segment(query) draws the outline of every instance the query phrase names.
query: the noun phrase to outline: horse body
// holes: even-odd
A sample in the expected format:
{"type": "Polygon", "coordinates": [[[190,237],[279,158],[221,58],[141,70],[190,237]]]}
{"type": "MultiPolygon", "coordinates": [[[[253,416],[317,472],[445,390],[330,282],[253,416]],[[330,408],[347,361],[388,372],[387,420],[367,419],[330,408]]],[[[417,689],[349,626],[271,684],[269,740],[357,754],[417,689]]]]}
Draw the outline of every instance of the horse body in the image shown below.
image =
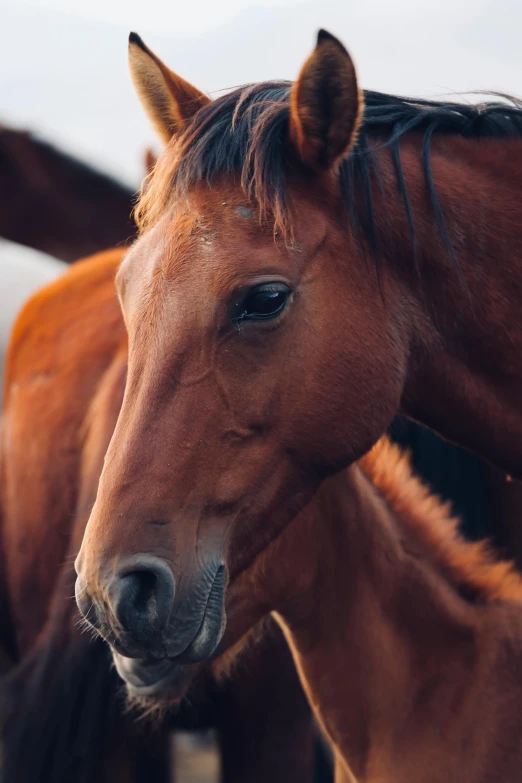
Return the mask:
{"type": "Polygon", "coordinates": [[[2,306],[0,310],[0,389],[3,388],[3,369],[10,330],[18,311],[27,298],[39,287],[52,280],[65,270],[65,265],[59,261],[44,255],[38,257],[33,253],[20,249],[0,241],[0,287],[2,299],[2,306]]]}
{"type": "Polygon", "coordinates": [[[87,262],[88,273],[83,263],[77,263],[64,275],[34,295],[22,310],[14,326],[6,364],[5,409],[3,422],[2,447],[5,456],[3,498],[3,543],[11,607],[18,631],[17,646],[22,656],[32,647],[45,621],[51,594],[67,554],[78,497],[78,482],[82,450],[81,427],[87,411],[102,376],[126,339],[121,317],[114,305],[114,274],[124,251],[114,250],[97,256],[87,262]],[[23,492],[22,487],[32,487],[31,492],[23,492]],[[26,444],[31,444],[29,459],[26,444]],[[46,524],[41,520],[53,520],[52,524],[46,524]],[[25,545],[28,538],[33,546],[25,545]]]}
{"type": "Polygon", "coordinates": [[[522,695],[522,580],[509,564],[495,562],[483,545],[464,543],[456,533],[456,520],[449,517],[447,508],[411,475],[408,461],[396,447],[383,440],[357,465],[325,482],[310,504],[267,546],[262,555],[228,588],[227,609],[229,627],[221,644],[229,646],[262,611],[274,610],[292,650],[307,696],[335,749],[340,780],[438,783],[463,780],[469,783],[516,780],[522,756],[522,720],[519,712],[522,695]]]}

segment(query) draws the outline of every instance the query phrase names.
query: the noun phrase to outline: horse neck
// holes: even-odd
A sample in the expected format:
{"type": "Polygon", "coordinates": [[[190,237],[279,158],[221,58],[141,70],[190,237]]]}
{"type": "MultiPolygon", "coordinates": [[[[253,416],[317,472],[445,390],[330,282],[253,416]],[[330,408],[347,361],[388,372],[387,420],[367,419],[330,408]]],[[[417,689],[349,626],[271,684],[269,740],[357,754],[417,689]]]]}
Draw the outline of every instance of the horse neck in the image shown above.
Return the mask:
{"type": "Polygon", "coordinates": [[[480,683],[492,679],[490,662],[496,655],[497,638],[490,623],[477,620],[477,608],[460,597],[422,547],[358,466],[325,483],[305,520],[306,529],[296,524],[286,561],[300,565],[295,575],[287,577],[302,591],[281,605],[276,614],[291,647],[305,691],[345,770],[346,780],[379,781],[429,780],[417,765],[437,757],[437,781],[447,781],[462,764],[461,746],[473,736],[477,708],[486,710],[480,683]],[[443,763],[450,747],[455,749],[454,768],[443,763]],[[303,590],[303,573],[313,575],[303,590]]]}
{"type": "MultiPolygon", "coordinates": [[[[403,412],[431,427],[447,438],[477,452],[506,470],[522,477],[522,411],[520,407],[522,331],[520,315],[520,290],[522,283],[522,138],[465,139],[459,136],[432,136],[431,147],[433,180],[460,273],[443,238],[430,203],[422,161],[421,136],[412,132],[402,139],[401,156],[413,214],[421,282],[412,274],[412,247],[403,204],[397,193],[393,172],[384,179],[390,189],[388,201],[395,212],[393,219],[399,231],[387,241],[395,245],[388,253],[391,265],[402,267],[409,276],[406,282],[414,316],[411,355],[402,403],[403,412]]],[[[390,153],[380,153],[384,166],[392,168],[390,153]]]]}

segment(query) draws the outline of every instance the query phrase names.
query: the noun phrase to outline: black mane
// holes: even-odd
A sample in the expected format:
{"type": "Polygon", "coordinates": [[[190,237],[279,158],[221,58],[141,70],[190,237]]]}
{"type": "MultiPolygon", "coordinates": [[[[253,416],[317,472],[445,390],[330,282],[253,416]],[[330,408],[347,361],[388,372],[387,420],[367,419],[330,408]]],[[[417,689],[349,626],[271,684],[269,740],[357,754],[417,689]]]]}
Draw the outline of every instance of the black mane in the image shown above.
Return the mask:
{"type": "Polygon", "coordinates": [[[370,132],[374,130],[380,133],[387,132],[395,139],[400,137],[403,133],[414,128],[425,131],[429,129],[447,133],[456,134],[471,138],[513,136],[522,136],[522,100],[503,94],[493,94],[496,100],[473,104],[429,100],[418,98],[408,98],[371,91],[365,91],[365,112],[363,126],[363,131],[370,132]]]}
{"type": "MultiPolygon", "coordinates": [[[[385,144],[392,148],[399,190],[403,201],[409,225],[415,263],[417,264],[417,250],[415,242],[415,227],[400,157],[400,139],[406,132],[415,130],[423,135],[422,151],[424,172],[437,224],[448,251],[458,267],[452,243],[445,226],[444,218],[432,177],[431,164],[431,139],[434,133],[459,135],[466,138],[478,138],[522,137],[522,100],[504,94],[495,94],[496,100],[473,104],[407,98],[367,91],[365,95],[365,113],[362,131],[354,157],[369,151],[369,134],[388,135],[385,144]]],[[[375,245],[371,194],[367,195],[369,232],[371,244],[375,245]]],[[[367,154],[365,160],[359,161],[359,170],[369,163],[367,154]]]]}
{"type": "MultiPolygon", "coordinates": [[[[291,82],[268,82],[241,87],[220,97],[198,111],[180,137],[175,158],[165,157],[136,210],[142,227],[151,222],[168,205],[173,191],[179,195],[186,194],[191,185],[201,181],[209,183],[220,174],[239,174],[245,194],[257,200],[262,212],[271,212],[277,222],[285,223],[286,207],[287,140],[291,82]]],[[[395,165],[398,187],[405,208],[416,260],[414,223],[400,155],[400,141],[404,134],[414,130],[422,135],[422,152],[424,172],[436,220],[449,252],[454,255],[433,181],[431,169],[431,141],[433,134],[456,134],[467,138],[502,137],[522,137],[522,100],[505,95],[494,95],[495,99],[477,105],[407,98],[366,90],[364,115],[356,146],[340,165],[340,178],[343,195],[356,228],[362,229],[374,251],[376,240],[373,211],[372,179],[379,181],[376,157],[370,144],[370,138],[380,138],[381,145],[391,148],[395,165]],[[358,206],[354,203],[354,182],[357,182],[358,206]]]]}

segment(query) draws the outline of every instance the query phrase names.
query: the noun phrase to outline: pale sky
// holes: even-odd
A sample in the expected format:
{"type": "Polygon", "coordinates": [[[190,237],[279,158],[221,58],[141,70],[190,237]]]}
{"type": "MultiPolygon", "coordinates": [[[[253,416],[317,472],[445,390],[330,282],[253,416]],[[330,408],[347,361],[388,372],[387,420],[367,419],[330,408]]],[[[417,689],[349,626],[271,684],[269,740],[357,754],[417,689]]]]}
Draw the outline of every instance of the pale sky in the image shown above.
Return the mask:
{"type": "Polygon", "coordinates": [[[397,93],[434,97],[476,89],[498,90],[522,96],[522,0],[310,0],[182,0],[51,0],[0,0],[0,121],[29,128],[136,185],[142,174],[144,148],[156,140],[134,95],[127,70],[126,57],[128,31],[135,29],[169,66],[204,90],[214,91],[250,81],[278,78],[295,78],[314,41],[318,27],[324,27],[341,38],[355,59],[362,87],[397,93]]]}
{"type": "MultiPolygon", "coordinates": [[[[34,0],[24,0],[23,5],[29,8],[37,8],[50,11],[55,10],[97,21],[120,25],[125,24],[133,28],[139,28],[145,36],[146,31],[160,35],[170,34],[176,37],[185,36],[196,36],[225,23],[246,7],[268,8],[272,7],[298,5],[303,0],[259,0],[249,3],[244,0],[200,0],[196,2],[185,1],[176,3],[163,0],[107,0],[34,0]]],[[[13,4],[19,5],[18,0],[8,0],[13,4]]]]}

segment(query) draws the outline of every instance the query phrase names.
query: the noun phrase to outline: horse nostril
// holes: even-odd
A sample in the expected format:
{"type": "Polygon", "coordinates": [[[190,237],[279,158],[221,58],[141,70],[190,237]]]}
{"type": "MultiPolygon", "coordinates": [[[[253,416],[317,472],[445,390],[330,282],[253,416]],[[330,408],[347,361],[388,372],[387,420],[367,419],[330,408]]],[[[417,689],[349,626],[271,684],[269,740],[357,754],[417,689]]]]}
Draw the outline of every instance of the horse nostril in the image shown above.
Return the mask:
{"type": "Polygon", "coordinates": [[[162,630],[168,620],[174,599],[174,579],[168,566],[161,561],[154,558],[147,558],[145,562],[136,560],[133,564],[133,570],[125,573],[114,582],[109,591],[114,614],[124,630],[130,633],[136,640],[145,640],[162,630]]]}

